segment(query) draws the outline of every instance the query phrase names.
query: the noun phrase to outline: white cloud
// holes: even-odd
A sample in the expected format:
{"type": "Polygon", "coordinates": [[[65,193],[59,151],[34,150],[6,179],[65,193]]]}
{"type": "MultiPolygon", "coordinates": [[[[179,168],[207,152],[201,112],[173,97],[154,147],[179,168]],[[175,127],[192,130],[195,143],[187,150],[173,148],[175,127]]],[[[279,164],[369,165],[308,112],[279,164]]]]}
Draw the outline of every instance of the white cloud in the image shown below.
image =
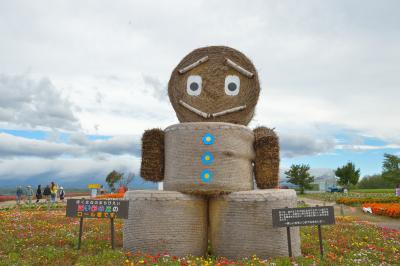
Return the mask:
{"type": "Polygon", "coordinates": [[[79,129],[80,125],[72,110],[72,105],[67,99],[63,98],[60,91],[56,89],[49,79],[43,78],[39,80],[35,80],[25,76],[11,76],[0,73],[0,125],[6,123],[13,125],[20,125],[34,128],[39,127],[44,128],[74,130],[79,129]]]}
{"type": "Polygon", "coordinates": [[[0,151],[9,156],[89,156],[100,157],[124,154],[138,154],[139,138],[145,129],[157,127],[164,128],[177,122],[173,109],[168,101],[166,88],[171,72],[182,57],[195,48],[206,45],[227,45],[242,51],[250,57],[259,71],[262,91],[255,118],[250,126],[261,125],[275,127],[281,138],[282,155],[288,157],[326,153],[335,148],[369,148],[362,143],[351,143],[352,147],[336,146],[334,134],[351,131],[355,135],[377,138],[394,146],[400,145],[400,123],[396,123],[400,115],[398,105],[400,81],[398,77],[400,72],[398,1],[387,1],[383,4],[375,1],[310,1],[305,4],[289,1],[272,2],[268,1],[236,2],[173,1],[166,2],[144,1],[123,1],[118,4],[103,2],[60,1],[55,4],[51,1],[35,2],[4,1],[0,3],[0,74],[0,128],[24,129],[31,128],[76,131],[69,144],[52,141],[29,141],[6,138],[13,144],[0,146],[0,151]],[[109,140],[88,141],[84,134],[95,134],[116,136],[109,140]],[[35,149],[21,147],[36,145],[35,149]]]}
{"type": "Polygon", "coordinates": [[[290,158],[298,156],[309,155],[309,156],[316,155],[329,152],[335,150],[335,140],[326,138],[324,139],[318,139],[311,136],[303,135],[295,135],[283,134],[280,138],[280,144],[282,157],[290,158]]]}
{"type": "Polygon", "coordinates": [[[28,139],[7,134],[3,133],[0,133],[0,157],[30,156],[35,156],[51,158],[69,154],[82,154],[83,152],[82,148],[78,146],[65,144],[33,139],[28,139]]]}
{"type": "MultiPolygon", "coordinates": [[[[0,13],[3,21],[0,25],[2,43],[0,73],[23,73],[28,70],[33,74],[50,77],[55,84],[69,93],[70,98],[83,112],[75,113],[86,133],[113,134],[141,134],[145,128],[164,127],[177,121],[169,103],[158,101],[166,98],[163,92],[172,70],[182,57],[191,50],[200,46],[214,44],[228,45],[243,51],[252,59],[259,70],[263,91],[256,118],[258,123],[267,125],[271,123],[283,132],[294,126],[306,131],[317,123],[323,127],[335,125],[337,130],[351,130],[400,144],[398,133],[400,124],[391,122],[400,116],[396,101],[400,96],[398,73],[400,69],[397,48],[400,42],[398,31],[398,1],[388,1],[383,4],[371,1],[363,1],[362,8],[357,2],[339,1],[324,3],[312,1],[306,5],[288,1],[273,2],[255,1],[251,3],[220,1],[215,3],[178,1],[159,3],[151,1],[126,1],[117,5],[101,2],[96,4],[67,1],[52,6],[52,12],[44,12],[51,3],[26,3],[22,6],[12,2],[1,3],[0,13]]],[[[11,113],[0,108],[0,118],[10,117],[11,113]]],[[[307,133],[313,136],[314,130],[307,133]]]]}
{"type": "Polygon", "coordinates": [[[34,177],[36,177],[35,183],[38,183],[42,180],[46,180],[47,183],[53,180],[57,180],[57,182],[79,184],[80,181],[82,184],[89,183],[94,180],[104,180],[107,174],[113,170],[124,172],[132,172],[137,173],[139,168],[140,162],[137,158],[129,156],[115,156],[117,157],[100,160],[92,158],[63,158],[53,159],[33,158],[11,159],[0,161],[0,180],[14,180],[17,182],[21,182],[21,180],[29,180],[34,177]]]}
{"type": "Polygon", "coordinates": [[[145,84],[147,85],[145,90],[143,91],[146,93],[150,93],[154,98],[159,100],[160,101],[168,101],[168,97],[167,88],[166,84],[164,84],[159,80],[157,78],[150,75],[143,75],[143,79],[145,84]]]}
{"type": "Polygon", "coordinates": [[[377,146],[371,145],[355,145],[349,144],[351,145],[336,145],[335,148],[337,149],[348,150],[361,151],[374,150],[393,149],[395,150],[400,149],[400,145],[393,144],[377,146]]]}
{"type": "Polygon", "coordinates": [[[140,156],[140,139],[136,136],[116,136],[106,139],[100,139],[92,141],[88,139],[85,135],[79,134],[72,135],[69,143],[56,142],[49,140],[44,140],[30,139],[19,137],[4,133],[0,133],[0,158],[28,157],[53,158],[69,156],[78,157],[102,156],[119,155],[125,155],[140,156]]]}

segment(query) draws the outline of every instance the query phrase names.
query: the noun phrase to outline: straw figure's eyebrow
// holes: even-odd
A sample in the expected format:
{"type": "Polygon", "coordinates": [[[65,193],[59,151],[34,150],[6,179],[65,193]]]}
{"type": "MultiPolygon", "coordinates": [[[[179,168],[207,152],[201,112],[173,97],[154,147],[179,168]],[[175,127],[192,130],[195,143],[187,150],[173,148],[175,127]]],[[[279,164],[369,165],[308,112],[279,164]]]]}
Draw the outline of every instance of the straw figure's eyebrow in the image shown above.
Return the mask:
{"type": "Polygon", "coordinates": [[[229,66],[231,67],[245,76],[249,78],[252,78],[254,75],[255,74],[247,70],[231,60],[227,58],[224,59],[226,59],[225,63],[229,66]]]}
{"type": "Polygon", "coordinates": [[[183,74],[192,69],[207,61],[208,61],[208,56],[206,56],[202,58],[191,64],[186,66],[186,67],[180,69],[177,71],[181,74],[183,74]]]}

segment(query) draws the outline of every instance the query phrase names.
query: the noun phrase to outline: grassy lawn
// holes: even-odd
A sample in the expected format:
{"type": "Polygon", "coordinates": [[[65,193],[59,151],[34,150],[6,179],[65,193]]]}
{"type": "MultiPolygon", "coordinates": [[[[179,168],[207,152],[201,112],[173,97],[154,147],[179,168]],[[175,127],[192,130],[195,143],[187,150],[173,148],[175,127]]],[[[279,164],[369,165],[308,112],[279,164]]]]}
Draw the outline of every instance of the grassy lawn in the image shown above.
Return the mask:
{"type": "Polygon", "coordinates": [[[85,219],[83,243],[80,251],[76,250],[79,225],[79,219],[65,218],[65,209],[58,208],[50,211],[43,209],[17,210],[15,209],[0,211],[0,261],[0,265],[145,265],[225,265],[230,264],[253,265],[336,265],[399,265],[400,243],[400,231],[379,228],[367,222],[363,222],[350,217],[338,217],[335,225],[329,226],[323,226],[324,246],[326,255],[322,261],[319,257],[319,248],[317,238],[317,231],[315,227],[301,227],[302,246],[301,247],[303,256],[294,259],[284,258],[277,258],[264,260],[254,257],[235,262],[230,261],[223,258],[205,257],[192,257],[178,258],[168,254],[131,254],[122,250],[122,220],[117,220],[116,225],[116,251],[110,248],[109,221],[102,219],[85,219]]]}

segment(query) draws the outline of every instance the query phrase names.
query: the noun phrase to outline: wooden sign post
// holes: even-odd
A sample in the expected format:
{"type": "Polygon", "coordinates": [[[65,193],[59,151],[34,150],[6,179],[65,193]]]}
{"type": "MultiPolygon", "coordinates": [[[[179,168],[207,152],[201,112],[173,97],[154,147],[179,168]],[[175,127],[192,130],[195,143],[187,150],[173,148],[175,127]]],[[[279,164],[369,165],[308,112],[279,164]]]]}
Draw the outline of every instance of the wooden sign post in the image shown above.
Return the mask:
{"type": "Polygon", "coordinates": [[[81,246],[81,242],[83,231],[83,218],[110,218],[111,241],[111,245],[114,250],[115,246],[114,219],[119,218],[123,219],[127,219],[128,217],[129,201],[125,200],[116,200],[104,199],[99,200],[83,199],[67,199],[66,217],[80,217],[80,224],[78,244],[78,251],[81,246]]]}
{"type": "Polygon", "coordinates": [[[80,220],[80,227],[79,232],[78,247],[78,251],[80,248],[81,244],[81,240],[83,232],[83,217],[81,217],[80,220]]]}
{"type": "Polygon", "coordinates": [[[297,208],[293,208],[273,209],[272,211],[273,227],[287,227],[288,250],[289,256],[292,257],[290,227],[297,226],[303,226],[318,225],[318,232],[320,251],[321,257],[323,256],[322,233],[321,229],[321,225],[328,224],[334,224],[335,222],[334,210],[333,206],[325,206],[321,207],[317,206],[315,207],[297,208]]]}

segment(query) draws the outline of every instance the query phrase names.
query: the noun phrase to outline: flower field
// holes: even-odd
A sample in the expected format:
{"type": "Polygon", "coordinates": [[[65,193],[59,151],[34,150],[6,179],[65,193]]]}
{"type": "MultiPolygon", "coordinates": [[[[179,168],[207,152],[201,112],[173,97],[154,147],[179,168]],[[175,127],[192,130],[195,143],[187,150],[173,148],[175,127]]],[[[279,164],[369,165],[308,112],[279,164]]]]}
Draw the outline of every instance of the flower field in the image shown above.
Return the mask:
{"type": "Polygon", "coordinates": [[[353,206],[357,206],[366,203],[400,203],[400,197],[393,196],[395,197],[345,197],[337,198],[335,203],[342,204],[353,206]]]}
{"type": "Polygon", "coordinates": [[[380,215],[388,216],[393,218],[400,217],[400,203],[366,203],[361,206],[364,208],[371,208],[373,214],[380,215]]]}
{"type": "Polygon", "coordinates": [[[304,197],[324,201],[331,202],[335,202],[339,204],[343,204],[351,206],[359,206],[365,203],[400,203],[400,197],[395,196],[394,193],[374,193],[372,191],[364,193],[358,192],[353,192],[345,194],[343,193],[325,193],[305,194],[300,197],[304,197]]]}
{"type": "Polygon", "coordinates": [[[2,202],[16,200],[16,196],[6,195],[0,195],[0,202],[2,202]]]}
{"type": "Polygon", "coordinates": [[[97,196],[96,199],[101,199],[116,198],[123,198],[125,193],[126,192],[121,192],[123,193],[118,193],[106,194],[97,196]]]}
{"type": "Polygon", "coordinates": [[[122,251],[122,220],[117,220],[115,224],[116,230],[116,250],[112,250],[109,243],[110,239],[109,222],[104,219],[85,219],[83,239],[81,251],[76,250],[79,225],[79,219],[65,217],[65,206],[48,211],[44,208],[0,210],[0,261],[0,265],[157,265],[226,265],[230,264],[249,265],[400,265],[400,231],[380,228],[366,222],[358,221],[350,217],[338,217],[336,225],[328,226],[323,226],[325,256],[323,260],[320,259],[316,227],[302,227],[301,232],[303,257],[291,259],[287,258],[278,258],[263,260],[254,256],[243,260],[234,262],[223,258],[203,257],[192,257],[178,258],[168,254],[133,254],[122,251]]]}

